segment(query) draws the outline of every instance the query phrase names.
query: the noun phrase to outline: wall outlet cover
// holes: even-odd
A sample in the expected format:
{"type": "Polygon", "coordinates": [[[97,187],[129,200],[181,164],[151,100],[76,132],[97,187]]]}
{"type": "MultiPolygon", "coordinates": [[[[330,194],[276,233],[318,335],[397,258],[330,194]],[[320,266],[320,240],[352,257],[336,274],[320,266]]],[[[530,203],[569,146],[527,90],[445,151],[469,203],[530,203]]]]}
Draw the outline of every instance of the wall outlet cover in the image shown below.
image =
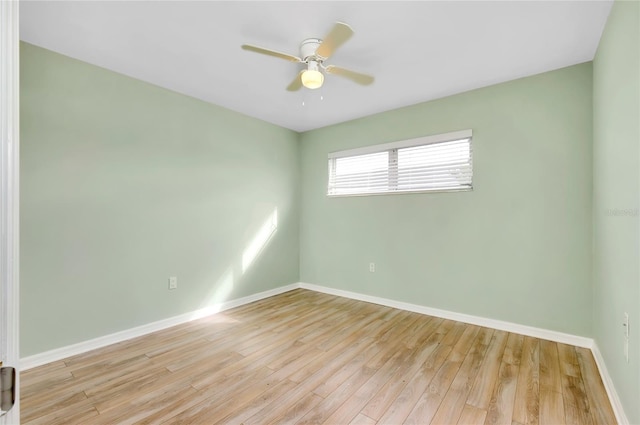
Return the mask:
{"type": "Polygon", "coordinates": [[[176,289],[177,287],[177,277],[169,277],[169,289],[176,289]]]}

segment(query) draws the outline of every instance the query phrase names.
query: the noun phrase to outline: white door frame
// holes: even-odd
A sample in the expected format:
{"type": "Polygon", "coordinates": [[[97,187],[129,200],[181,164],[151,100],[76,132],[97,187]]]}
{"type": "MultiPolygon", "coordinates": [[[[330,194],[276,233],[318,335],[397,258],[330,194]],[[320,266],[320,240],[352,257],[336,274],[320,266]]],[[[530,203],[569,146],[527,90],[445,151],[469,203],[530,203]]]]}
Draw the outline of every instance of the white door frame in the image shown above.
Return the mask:
{"type": "MultiPolygon", "coordinates": [[[[4,366],[11,366],[19,370],[19,131],[19,2],[15,0],[0,0],[0,360],[4,362],[4,366]]],[[[16,404],[4,417],[0,418],[0,425],[9,424],[19,424],[20,419],[19,408],[19,372],[16,381],[16,404]]]]}

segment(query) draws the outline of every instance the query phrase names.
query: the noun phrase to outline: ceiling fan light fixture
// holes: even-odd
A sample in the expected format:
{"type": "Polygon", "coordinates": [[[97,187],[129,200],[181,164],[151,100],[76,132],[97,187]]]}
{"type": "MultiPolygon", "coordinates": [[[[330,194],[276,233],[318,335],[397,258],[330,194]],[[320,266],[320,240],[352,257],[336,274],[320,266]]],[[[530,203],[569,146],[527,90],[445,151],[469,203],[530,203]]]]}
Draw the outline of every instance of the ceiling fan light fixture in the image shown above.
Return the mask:
{"type": "Polygon", "coordinates": [[[324,76],[318,69],[318,63],[314,61],[309,61],[307,70],[303,71],[301,78],[302,84],[306,87],[310,89],[315,89],[320,88],[323,84],[324,80],[324,76]]]}
{"type": "Polygon", "coordinates": [[[323,85],[324,77],[322,73],[316,70],[305,70],[301,76],[302,82],[304,86],[310,89],[315,89],[319,88],[323,85]]]}

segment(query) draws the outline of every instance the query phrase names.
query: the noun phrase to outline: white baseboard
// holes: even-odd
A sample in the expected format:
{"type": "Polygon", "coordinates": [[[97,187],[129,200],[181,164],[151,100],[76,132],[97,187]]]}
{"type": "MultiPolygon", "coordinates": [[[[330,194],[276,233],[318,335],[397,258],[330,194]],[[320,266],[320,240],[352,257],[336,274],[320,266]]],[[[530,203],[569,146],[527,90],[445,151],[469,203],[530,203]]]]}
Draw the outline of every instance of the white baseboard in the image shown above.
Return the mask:
{"type": "Polygon", "coordinates": [[[373,296],[306,283],[301,282],[298,287],[315,291],[386,306],[399,309],[457,321],[490,328],[511,332],[557,342],[568,344],[585,348],[591,348],[593,345],[593,340],[588,338],[514,323],[493,319],[470,315],[444,310],[373,296]]]}
{"type": "Polygon", "coordinates": [[[604,386],[606,390],[617,420],[619,425],[629,425],[629,421],[626,416],[620,399],[616,391],[611,378],[606,367],[606,365],[596,342],[593,343],[592,352],[601,376],[604,386]]]}
{"type": "MultiPolygon", "coordinates": [[[[297,288],[301,288],[400,309],[472,324],[521,334],[587,348],[593,348],[593,339],[523,325],[454,312],[373,296],[301,282],[280,287],[194,311],[125,330],[100,337],[26,357],[21,359],[21,369],[25,370],[109,345],[151,333],[259,300],[280,294],[297,288]]],[[[604,364],[600,358],[599,365],[604,364]]]]}
{"type": "Polygon", "coordinates": [[[237,299],[228,301],[198,310],[150,323],[93,339],[22,358],[20,362],[21,370],[25,370],[69,357],[147,334],[211,315],[223,311],[299,288],[299,285],[294,283],[237,299]]]}

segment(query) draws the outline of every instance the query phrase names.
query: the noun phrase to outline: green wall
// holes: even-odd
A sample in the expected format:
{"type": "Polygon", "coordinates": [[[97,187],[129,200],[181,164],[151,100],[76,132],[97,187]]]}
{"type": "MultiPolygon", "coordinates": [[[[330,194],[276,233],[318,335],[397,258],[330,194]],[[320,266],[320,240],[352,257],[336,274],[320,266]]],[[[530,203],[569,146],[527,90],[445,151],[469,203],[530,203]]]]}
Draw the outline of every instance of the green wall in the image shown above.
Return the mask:
{"type": "Polygon", "coordinates": [[[302,184],[300,277],[302,281],[416,304],[585,336],[591,336],[592,154],[592,65],[587,63],[303,133],[301,140],[301,162],[302,184]],[[467,192],[327,198],[327,152],[466,129],[473,129],[474,191],[467,192]],[[377,271],[369,273],[368,264],[375,261],[377,271]]]}
{"type": "Polygon", "coordinates": [[[21,47],[21,351],[23,357],[191,311],[228,299],[233,299],[299,281],[298,135],[291,131],[24,43],[21,47]],[[243,272],[242,255],[271,213],[277,209],[278,228],[251,266],[243,272]],[[168,291],[168,276],[178,276],[178,290],[168,291]]]}
{"type": "Polygon", "coordinates": [[[594,159],[593,163],[594,183],[593,213],[594,217],[594,338],[602,354],[630,422],[640,424],[640,225],[639,221],[640,191],[640,3],[616,1],[613,6],[594,61],[593,91],[594,101],[594,159]],[[630,350],[629,363],[623,358],[623,312],[628,312],[630,317],[630,350]]]}

